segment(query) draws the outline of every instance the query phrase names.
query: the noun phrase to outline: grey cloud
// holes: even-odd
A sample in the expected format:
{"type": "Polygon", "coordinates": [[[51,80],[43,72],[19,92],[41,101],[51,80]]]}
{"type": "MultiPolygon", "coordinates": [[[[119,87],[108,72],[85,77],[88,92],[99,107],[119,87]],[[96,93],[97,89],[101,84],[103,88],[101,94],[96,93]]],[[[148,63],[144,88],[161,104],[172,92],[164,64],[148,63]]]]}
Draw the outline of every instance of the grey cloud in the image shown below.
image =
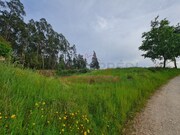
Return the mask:
{"type": "Polygon", "coordinates": [[[86,56],[92,54],[92,51],[95,50],[99,58],[102,63],[117,63],[122,60],[125,63],[134,63],[138,62],[140,66],[151,66],[154,64],[149,60],[147,60],[141,57],[142,52],[137,49],[141,44],[141,36],[143,32],[149,30],[150,21],[159,14],[161,18],[167,17],[174,25],[178,23],[180,17],[178,14],[180,11],[180,0],[126,0],[71,0],[43,0],[39,1],[35,0],[21,0],[25,5],[27,12],[27,16],[26,20],[33,18],[38,19],[44,16],[49,21],[58,32],[63,33],[66,37],[72,44],[76,44],[78,51],[86,56]]]}

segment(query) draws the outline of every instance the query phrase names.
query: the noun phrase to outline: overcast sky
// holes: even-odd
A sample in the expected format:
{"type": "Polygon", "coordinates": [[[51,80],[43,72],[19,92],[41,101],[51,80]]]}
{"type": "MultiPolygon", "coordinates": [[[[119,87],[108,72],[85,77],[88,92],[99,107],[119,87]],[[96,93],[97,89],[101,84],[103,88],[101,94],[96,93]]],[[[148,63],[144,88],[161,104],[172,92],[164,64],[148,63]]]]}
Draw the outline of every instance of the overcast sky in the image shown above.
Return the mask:
{"type": "Polygon", "coordinates": [[[138,48],[141,44],[142,40],[141,37],[142,33],[150,29],[150,21],[154,19],[158,15],[160,15],[160,19],[166,18],[170,21],[172,25],[176,25],[180,20],[180,0],[22,0],[23,5],[24,4],[27,15],[25,20],[30,20],[31,18],[37,20],[41,18],[46,18],[56,31],[63,34],[68,40],[71,44],[75,44],[78,52],[84,55],[87,59],[91,60],[91,56],[94,49],[96,52],[102,67],[123,66],[129,65],[140,66],[151,66],[154,64],[149,60],[144,58],[140,55],[144,52],[139,51],[138,48]]]}

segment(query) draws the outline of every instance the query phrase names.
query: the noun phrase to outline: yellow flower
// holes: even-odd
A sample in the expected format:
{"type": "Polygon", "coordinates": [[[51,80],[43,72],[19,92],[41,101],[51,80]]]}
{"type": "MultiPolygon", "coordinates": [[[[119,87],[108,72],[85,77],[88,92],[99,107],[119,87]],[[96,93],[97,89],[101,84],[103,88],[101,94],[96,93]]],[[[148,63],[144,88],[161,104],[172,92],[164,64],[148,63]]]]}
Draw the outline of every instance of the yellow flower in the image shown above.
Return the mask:
{"type": "Polygon", "coordinates": [[[2,116],[0,116],[0,119],[2,119],[2,116]]]}
{"type": "Polygon", "coordinates": [[[87,135],[87,132],[85,130],[84,135],[87,135]]]}
{"type": "Polygon", "coordinates": [[[45,105],[47,103],[43,102],[42,105],[45,105]]]}
{"type": "Polygon", "coordinates": [[[1,111],[0,114],[1,116],[1,111]]]}
{"type": "Polygon", "coordinates": [[[74,113],[71,113],[72,116],[74,116],[74,113]]]}
{"type": "Polygon", "coordinates": [[[64,132],[64,129],[62,129],[62,132],[64,132]]]}
{"type": "Polygon", "coordinates": [[[15,119],[16,117],[17,116],[13,114],[12,116],[11,114],[11,119],[15,119]]]}
{"type": "Polygon", "coordinates": [[[77,124],[80,122],[76,121],[77,124]]]}
{"type": "Polygon", "coordinates": [[[66,118],[68,117],[64,117],[64,120],[68,119],[66,118]]]}
{"type": "Polygon", "coordinates": [[[87,132],[90,133],[90,130],[88,128],[87,132]]]}
{"type": "Polygon", "coordinates": [[[63,128],[64,127],[67,125],[63,124],[63,128]]]}

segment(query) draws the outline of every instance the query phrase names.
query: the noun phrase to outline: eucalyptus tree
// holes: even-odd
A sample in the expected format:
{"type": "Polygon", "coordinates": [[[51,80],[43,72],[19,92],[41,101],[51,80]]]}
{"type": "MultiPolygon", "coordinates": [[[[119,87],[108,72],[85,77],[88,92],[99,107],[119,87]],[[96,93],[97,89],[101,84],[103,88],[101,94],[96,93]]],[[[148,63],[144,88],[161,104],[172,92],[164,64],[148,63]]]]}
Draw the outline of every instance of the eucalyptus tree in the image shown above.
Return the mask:
{"type": "Polygon", "coordinates": [[[63,34],[60,34],[54,30],[52,26],[47,21],[45,18],[40,19],[39,21],[35,21],[32,19],[27,23],[24,22],[23,18],[26,14],[24,8],[24,7],[20,0],[12,0],[4,1],[0,0],[0,36],[2,36],[5,40],[10,42],[12,46],[13,51],[14,61],[18,61],[19,63],[25,65],[23,66],[32,68],[41,69],[56,69],[58,66],[59,60],[64,61],[64,67],[72,69],[75,64],[74,64],[73,60],[79,60],[76,58],[82,58],[77,56],[76,51],[75,45],[71,46],[71,45],[68,41],[63,34]]]}

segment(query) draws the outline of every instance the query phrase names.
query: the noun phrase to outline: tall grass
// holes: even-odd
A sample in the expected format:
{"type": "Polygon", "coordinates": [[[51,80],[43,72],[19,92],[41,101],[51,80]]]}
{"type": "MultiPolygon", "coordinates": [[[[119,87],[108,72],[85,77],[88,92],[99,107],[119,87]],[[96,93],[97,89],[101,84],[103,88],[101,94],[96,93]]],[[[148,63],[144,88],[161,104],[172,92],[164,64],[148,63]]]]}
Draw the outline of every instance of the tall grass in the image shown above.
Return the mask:
{"type": "Polygon", "coordinates": [[[106,135],[121,134],[123,126],[127,121],[145,102],[156,89],[173,77],[180,74],[179,70],[172,69],[160,70],[153,70],[141,68],[117,69],[111,69],[95,71],[87,74],[73,77],[51,78],[47,78],[27,70],[23,70],[2,64],[0,64],[0,134],[31,134],[40,135],[73,134],[85,134],[106,135]]]}

